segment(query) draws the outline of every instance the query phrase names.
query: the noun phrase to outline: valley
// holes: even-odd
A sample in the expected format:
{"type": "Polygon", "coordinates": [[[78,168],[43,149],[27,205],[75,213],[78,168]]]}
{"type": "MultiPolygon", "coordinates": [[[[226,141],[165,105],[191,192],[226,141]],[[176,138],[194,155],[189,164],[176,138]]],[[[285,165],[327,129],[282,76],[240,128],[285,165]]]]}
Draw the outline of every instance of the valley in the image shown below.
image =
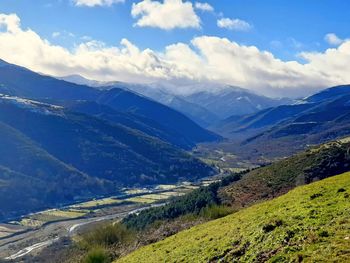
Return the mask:
{"type": "Polygon", "coordinates": [[[37,255],[43,249],[54,244],[66,241],[71,238],[82,229],[88,229],[99,223],[115,222],[119,221],[129,215],[140,212],[151,207],[163,206],[170,199],[174,197],[182,196],[203,185],[207,185],[218,179],[208,179],[195,183],[185,182],[174,185],[159,185],[150,187],[123,189],[120,195],[76,203],[62,208],[46,210],[23,216],[17,221],[11,221],[0,225],[0,258],[4,259],[19,260],[31,259],[27,256],[37,255]]]}
{"type": "MultiPolygon", "coordinates": [[[[10,262],[71,263],[149,262],[153,256],[157,262],[197,261],[280,262],[290,260],[312,258],[322,248],[334,243],[341,261],[349,255],[338,242],[346,233],[330,226],[329,215],[335,211],[340,224],[344,221],[350,165],[350,117],[350,85],[332,87],[301,99],[271,99],[234,86],[216,86],[215,92],[194,92],[189,95],[170,94],[157,86],[116,83],[86,85],[76,84],[37,73],[0,60],[0,221],[0,261],[10,262]],[[322,200],[317,208],[313,203],[313,199],[322,200]],[[332,201],[327,204],[323,194],[332,201]],[[277,213],[282,218],[273,220],[277,213]],[[311,224],[317,226],[310,232],[311,224]],[[297,205],[293,206],[293,194],[297,205]],[[321,223],[327,225],[327,229],[322,228],[321,223]]],[[[319,256],[320,261],[333,253],[324,253],[319,256]]]]}

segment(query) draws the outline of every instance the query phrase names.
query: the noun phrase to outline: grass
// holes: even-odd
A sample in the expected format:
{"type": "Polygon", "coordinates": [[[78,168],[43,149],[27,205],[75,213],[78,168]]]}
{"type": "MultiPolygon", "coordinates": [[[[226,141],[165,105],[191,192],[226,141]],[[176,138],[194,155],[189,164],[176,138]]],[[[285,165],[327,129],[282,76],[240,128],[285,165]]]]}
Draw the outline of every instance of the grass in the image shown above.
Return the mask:
{"type": "Polygon", "coordinates": [[[123,201],[113,198],[106,198],[102,199],[94,200],[78,204],[72,206],[72,207],[82,209],[89,209],[101,206],[103,206],[114,205],[119,204],[123,201]]]}
{"type": "Polygon", "coordinates": [[[105,249],[98,247],[96,247],[90,251],[83,261],[83,263],[107,263],[111,262],[110,258],[107,252],[105,249]]]}
{"type": "Polygon", "coordinates": [[[162,184],[164,185],[160,184],[162,185],[158,185],[156,188],[160,190],[170,190],[174,189],[178,187],[177,185],[168,185],[162,184]]]}
{"type": "Polygon", "coordinates": [[[44,223],[43,221],[30,218],[23,218],[20,222],[19,220],[19,224],[26,227],[32,227],[34,228],[42,226],[44,223]]]}
{"type": "Polygon", "coordinates": [[[144,203],[149,204],[154,203],[158,201],[169,199],[171,197],[175,196],[179,196],[183,195],[183,193],[170,191],[160,194],[148,194],[140,196],[128,198],[124,200],[126,201],[138,203],[144,203]]]}
{"type": "Polygon", "coordinates": [[[141,197],[131,197],[133,198],[129,198],[124,201],[127,201],[137,203],[143,203],[150,204],[155,202],[159,200],[157,200],[141,197]]]}
{"type": "Polygon", "coordinates": [[[121,263],[132,262],[262,262],[350,262],[350,172],[304,186],[299,187],[280,197],[248,208],[226,217],[203,224],[177,234],[157,243],[144,247],[117,261],[121,263]]]}
{"type": "Polygon", "coordinates": [[[60,218],[76,218],[84,216],[87,213],[84,211],[73,210],[69,209],[71,210],[52,210],[41,213],[41,214],[45,215],[52,216],[60,218]]]}
{"type": "Polygon", "coordinates": [[[350,158],[348,151],[350,144],[345,142],[331,142],[310,149],[283,160],[279,161],[267,166],[257,169],[251,171],[247,174],[238,182],[224,188],[220,190],[221,198],[236,209],[240,209],[260,201],[274,198],[283,194],[296,187],[326,178],[338,174],[349,171],[348,165],[350,158]]]}
{"type": "Polygon", "coordinates": [[[25,218],[22,219],[19,223],[20,225],[28,227],[39,227],[45,224],[45,223],[62,220],[78,218],[83,216],[87,214],[89,210],[83,211],[85,210],[68,209],[70,210],[59,210],[53,209],[55,210],[49,210],[34,214],[29,217],[25,218]]]}

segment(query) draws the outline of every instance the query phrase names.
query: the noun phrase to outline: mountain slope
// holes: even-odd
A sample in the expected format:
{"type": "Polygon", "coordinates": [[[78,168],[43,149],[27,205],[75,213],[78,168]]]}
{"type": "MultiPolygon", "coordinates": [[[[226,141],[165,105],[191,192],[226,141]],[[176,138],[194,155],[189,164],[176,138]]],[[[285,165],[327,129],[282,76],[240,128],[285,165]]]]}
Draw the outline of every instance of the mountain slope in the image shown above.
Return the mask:
{"type": "Polygon", "coordinates": [[[3,97],[0,101],[0,120],[24,134],[32,140],[36,142],[49,153],[64,162],[92,176],[107,179],[122,184],[174,182],[182,178],[194,179],[211,173],[212,169],[183,151],[154,137],[149,136],[139,131],[128,128],[119,124],[113,124],[87,115],[66,111],[64,108],[12,97],[3,97]]]}
{"type": "Polygon", "coordinates": [[[65,164],[51,155],[30,139],[18,131],[1,122],[0,123],[0,206],[1,208],[0,219],[24,214],[34,210],[60,204],[74,201],[76,197],[81,198],[108,193],[113,191],[115,185],[110,182],[99,180],[86,175],[72,167],[65,164]]]}
{"type": "Polygon", "coordinates": [[[273,198],[281,195],[298,186],[306,184],[348,171],[350,170],[350,157],[349,153],[350,143],[349,138],[332,142],[308,149],[308,150],[297,154],[293,156],[276,162],[272,164],[252,171],[248,173],[239,181],[224,188],[220,189],[220,197],[224,203],[228,204],[236,209],[240,209],[251,204],[259,201],[273,198]]]}
{"type": "Polygon", "coordinates": [[[155,137],[184,149],[191,149],[194,145],[192,141],[183,137],[182,135],[162,125],[157,122],[142,116],[134,114],[130,112],[122,112],[112,109],[111,107],[94,102],[82,101],[84,102],[78,101],[79,102],[69,103],[66,106],[69,110],[89,115],[115,123],[120,124],[132,129],[138,130],[148,135],[155,137]]]}
{"type": "Polygon", "coordinates": [[[348,112],[348,102],[350,94],[350,85],[345,85],[327,89],[291,105],[284,105],[260,111],[256,113],[244,116],[232,116],[213,127],[213,130],[232,135],[238,133],[261,128],[263,129],[267,129],[276,125],[296,121],[294,122],[328,121],[333,120],[341,114],[348,112]],[[308,117],[313,115],[314,119],[310,118],[308,117]],[[337,116],[336,112],[341,109],[337,116]],[[317,116],[322,119],[315,119],[317,116]],[[328,119],[324,118],[329,115],[328,119]]]}
{"type": "Polygon", "coordinates": [[[259,162],[289,156],[308,147],[310,145],[316,145],[349,135],[350,127],[350,85],[331,88],[303,100],[296,104],[290,105],[285,105],[264,110],[254,114],[241,117],[231,117],[212,129],[217,132],[221,130],[221,134],[232,139],[230,142],[226,142],[221,146],[226,150],[241,155],[242,158],[249,158],[259,162]]]}
{"type": "Polygon", "coordinates": [[[178,111],[184,114],[203,127],[207,127],[219,121],[220,119],[216,114],[208,110],[200,105],[187,101],[185,97],[171,93],[171,91],[167,89],[167,90],[161,87],[155,87],[151,85],[132,84],[119,82],[121,83],[113,83],[109,88],[113,87],[123,89],[129,90],[147,97],[152,99],[178,111]]]}
{"type": "Polygon", "coordinates": [[[348,218],[349,208],[350,174],[347,173],[305,186],[299,187],[287,194],[271,201],[259,204],[218,220],[194,227],[159,242],[140,249],[116,262],[233,262],[299,262],[303,261],[318,262],[329,262],[329,258],[341,262],[346,262],[350,256],[350,251],[348,250],[349,234],[347,230],[350,226],[348,218]]]}
{"type": "Polygon", "coordinates": [[[342,86],[337,86],[326,89],[319,92],[315,94],[304,99],[304,101],[311,103],[314,102],[321,102],[327,100],[333,99],[344,95],[349,95],[350,91],[350,85],[340,85],[342,86]]]}
{"type": "Polygon", "coordinates": [[[207,141],[214,141],[220,139],[219,136],[202,128],[198,125],[182,114],[164,105],[129,91],[117,88],[105,91],[96,89],[88,86],[79,85],[35,73],[27,69],[1,61],[0,72],[0,93],[13,96],[57,103],[54,101],[93,101],[110,106],[114,109],[123,112],[131,112],[147,118],[178,134],[179,139],[190,141],[192,147],[197,143],[207,141]]]}
{"type": "Polygon", "coordinates": [[[0,60],[0,93],[15,96],[27,98],[40,99],[69,100],[94,100],[99,93],[99,91],[93,88],[75,84],[35,73],[25,68],[5,62],[0,60]]]}
{"type": "Polygon", "coordinates": [[[184,97],[184,99],[190,102],[195,104],[200,105],[211,112],[215,113],[219,118],[224,119],[229,117],[233,115],[238,116],[242,115],[251,114],[267,108],[274,107],[283,104],[288,104],[292,102],[291,100],[287,99],[274,99],[255,94],[245,89],[234,87],[228,86],[212,92],[196,92],[190,95],[184,97]]]}
{"type": "Polygon", "coordinates": [[[220,140],[219,136],[204,129],[189,119],[189,118],[182,114],[173,110],[166,106],[122,89],[114,89],[105,91],[98,97],[97,102],[108,106],[116,110],[130,112],[151,119],[155,120],[162,125],[173,130],[175,132],[181,134],[184,138],[193,142],[194,143],[198,143],[206,141],[211,141],[220,140]]]}

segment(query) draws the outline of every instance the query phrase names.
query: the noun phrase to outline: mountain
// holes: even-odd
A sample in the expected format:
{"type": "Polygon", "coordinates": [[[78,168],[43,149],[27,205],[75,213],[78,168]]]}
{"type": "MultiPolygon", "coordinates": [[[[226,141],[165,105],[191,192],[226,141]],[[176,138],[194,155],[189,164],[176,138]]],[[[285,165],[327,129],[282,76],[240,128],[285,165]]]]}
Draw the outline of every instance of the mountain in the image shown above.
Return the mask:
{"type": "Polygon", "coordinates": [[[168,107],[157,102],[145,98],[133,93],[120,89],[115,88],[110,90],[105,91],[98,97],[97,102],[108,106],[116,110],[129,112],[151,119],[155,120],[162,125],[180,134],[185,138],[193,142],[194,144],[202,142],[219,140],[221,137],[202,128],[187,117],[168,107]]]}
{"type": "Polygon", "coordinates": [[[97,84],[98,82],[94,83],[80,76],[62,78],[62,79],[79,84],[86,84],[92,86],[97,86],[102,89],[110,89],[115,88],[128,90],[147,97],[170,107],[184,114],[203,127],[208,127],[214,125],[220,121],[233,115],[238,116],[254,113],[260,110],[280,105],[293,103],[293,100],[285,98],[279,99],[275,99],[256,94],[248,90],[236,87],[230,86],[207,84],[195,84],[187,88],[193,91],[189,93],[178,92],[179,87],[173,86],[168,86],[160,84],[135,84],[119,82],[103,83],[97,84]]]}
{"type": "Polygon", "coordinates": [[[69,110],[93,116],[97,118],[103,119],[113,123],[121,124],[132,129],[138,130],[144,133],[153,137],[156,137],[164,141],[184,149],[189,149],[193,147],[194,143],[190,139],[186,139],[183,135],[174,131],[173,130],[162,125],[157,122],[142,116],[134,114],[130,112],[122,112],[115,110],[108,106],[96,103],[97,102],[81,101],[76,102],[71,102],[64,104],[69,110]]]}
{"type": "Polygon", "coordinates": [[[348,212],[350,181],[350,173],[340,175],[294,189],[285,195],[270,201],[258,204],[223,218],[199,225],[167,238],[159,242],[139,249],[127,256],[116,261],[121,263],[132,262],[218,262],[327,262],[331,259],[336,259],[337,262],[347,262],[350,256],[348,248],[349,234],[347,230],[350,226],[348,218],[348,212]]]}
{"type": "Polygon", "coordinates": [[[89,176],[79,171],[73,167],[64,163],[44,150],[35,142],[17,130],[0,121],[0,204],[1,208],[0,215],[0,220],[25,214],[38,209],[73,201],[77,198],[84,198],[113,192],[115,184],[89,176]]]}
{"type": "Polygon", "coordinates": [[[220,137],[202,128],[184,115],[162,104],[124,89],[115,88],[110,90],[100,90],[90,87],[71,83],[35,73],[25,68],[14,65],[1,61],[0,64],[0,93],[25,98],[42,101],[49,101],[55,104],[62,102],[73,101],[93,101],[107,105],[116,110],[123,112],[129,112],[143,116],[156,122],[160,125],[169,130],[176,132],[181,139],[179,140],[190,141],[192,146],[199,142],[220,140],[220,137]]]}
{"type": "Polygon", "coordinates": [[[68,111],[64,108],[23,99],[5,96],[0,99],[0,121],[19,131],[37,143],[48,152],[62,161],[92,176],[106,179],[125,184],[146,183],[153,183],[159,181],[176,181],[182,177],[195,178],[210,171],[205,165],[178,148],[141,132],[116,123],[109,122],[87,115],[68,111]],[[197,171],[190,171],[190,168],[194,169],[197,171]]]}
{"type": "Polygon", "coordinates": [[[108,89],[115,88],[123,89],[131,91],[141,95],[145,96],[176,110],[182,113],[203,127],[207,127],[212,124],[217,122],[220,120],[218,116],[208,110],[200,105],[195,104],[188,101],[184,97],[175,94],[168,90],[161,87],[156,87],[152,85],[133,84],[120,82],[114,82],[116,83],[111,83],[106,86],[100,86],[100,88],[108,89]]]}
{"type": "Polygon", "coordinates": [[[176,93],[173,89],[179,89],[176,87],[169,87],[160,84],[146,85],[122,83],[114,83],[113,87],[123,88],[136,92],[177,110],[183,113],[204,127],[209,127],[232,115],[244,115],[256,112],[263,109],[280,105],[293,103],[291,99],[274,99],[255,94],[248,90],[236,87],[217,85],[209,85],[206,87],[200,84],[187,87],[194,91],[190,93],[176,93]],[[202,91],[200,90],[210,89],[210,91],[202,91]]]}
{"type": "Polygon", "coordinates": [[[265,129],[286,120],[292,118],[305,111],[312,108],[315,105],[311,103],[310,104],[306,103],[305,104],[283,105],[276,107],[266,109],[253,114],[241,116],[232,116],[224,120],[218,124],[212,127],[213,130],[225,135],[225,136],[232,137],[241,133],[246,132],[253,131],[261,129],[265,129]]]}
{"type": "Polygon", "coordinates": [[[245,149],[247,154],[253,153],[263,156],[286,156],[301,150],[311,144],[318,144],[332,140],[349,134],[350,122],[349,116],[350,112],[350,85],[331,88],[304,99],[293,105],[284,105],[264,110],[254,114],[240,117],[232,116],[221,123],[212,129],[217,132],[220,130],[222,135],[235,139],[241,141],[237,145],[228,148],[234,148],[238,151],[245,149]]]}
{"type": "Polygon", "coordinates": [[[349,95],[350,91],[349,85],[342,85],[340,86],[332,87],[319,92],[315,94],[304,99],[304,101],[311,103],[314,102],[321,102],[327,100],[333,99],[344,95],[349,95]]]}
{"type": "Polygon", "coordinates": [[[132,129],[120,124],[106,121],[89,115],[73,112],[63,107],[21,98],[2,95],[0,99],[0,142],[2,146],[0,150],[0,200],[7,201],[2,208],[3,216],[18,215],[36,209],[73,201],[76,197],[83,198],[115,192],[116,187],[139,184],[141,185],[176,182],[180,180],[196,179],[212,174],[214,170],[180,149],[155,137],[150,136],[138,130],[132,129]],[[20,203],[27,199],[31,200],[19,208],[20,203]]]}
{"type": "Polygon", "coordinates": [[[274,99],[252,93],[251,91],[236,87],[228,86],[220,89],[209,92],[196,92],[190,95],[183,97],[188,101],[195,104],[200,105],[211,112],[215,113],[220,119],[224,119],[229,117],[233,115],[237,116],[249,114],[257,112],[264,109],[284,104],[288,104],[293,101],[289,99],[274,99]]]}
{"type": "Polygon", "coordinates": [[[58,79],[63,80],[67,82],[74,83],[79,85],[83,85],[97,88],[103,86],[108,85],[108,83],[88,79],[80,75],[74,74],[75,75],[71,75],[60,77],[55,77],[58,79]]]}
{"type": "Polygon", "coordinates": [[[4,61],[0,61],[0,93],[15,96],[27,98],[38,99],[67,100],[94,100],[99,95],[99,91],[93,88],[75,84],[56,79],[51,77],[35,73],[23,67],[11,64],[4,61]]]}

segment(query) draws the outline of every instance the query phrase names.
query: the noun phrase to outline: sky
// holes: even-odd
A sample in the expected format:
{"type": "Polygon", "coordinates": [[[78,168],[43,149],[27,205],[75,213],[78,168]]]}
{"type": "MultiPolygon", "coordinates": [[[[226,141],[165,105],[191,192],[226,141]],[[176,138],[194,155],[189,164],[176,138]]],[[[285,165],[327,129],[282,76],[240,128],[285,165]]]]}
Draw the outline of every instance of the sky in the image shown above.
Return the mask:
{"type": "Polygon", "coordinates": [[[46,0],[0,0],[0,58],[12,63],[27,67],[38,72],[55,76],[78,74],[90,79],[105,81],[121,81],[137,83],[163,83],[173,86],[174,93],[187,90],[176,86],[192,87],[197,83],[203,89],[214,89],[212,84],[240,86],[270,96],[301,96],[329,86],[350,83],[350,75],[348,71],[350,64],[350,0],[263,0],[223,0],[217,1],[159,0],[46,0]]]}

